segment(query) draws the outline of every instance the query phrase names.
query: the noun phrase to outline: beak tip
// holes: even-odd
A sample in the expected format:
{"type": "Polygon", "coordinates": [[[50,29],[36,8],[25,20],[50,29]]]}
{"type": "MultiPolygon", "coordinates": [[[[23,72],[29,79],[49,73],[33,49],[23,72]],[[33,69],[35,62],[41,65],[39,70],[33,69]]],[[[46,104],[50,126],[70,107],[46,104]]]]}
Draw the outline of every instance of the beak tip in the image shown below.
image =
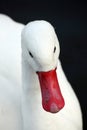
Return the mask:
{"type": "Polygon", "coordinates": [[[60,105],[53,102],[50,106],[51,107],[48,107],[43,104],[42,105],[45,111],[52,113],[54,113],[54,114],[58,112],[63,109],[64,105],[65,107],[65,102],[61,102],[63,103],[61,104],[60,105]]]}

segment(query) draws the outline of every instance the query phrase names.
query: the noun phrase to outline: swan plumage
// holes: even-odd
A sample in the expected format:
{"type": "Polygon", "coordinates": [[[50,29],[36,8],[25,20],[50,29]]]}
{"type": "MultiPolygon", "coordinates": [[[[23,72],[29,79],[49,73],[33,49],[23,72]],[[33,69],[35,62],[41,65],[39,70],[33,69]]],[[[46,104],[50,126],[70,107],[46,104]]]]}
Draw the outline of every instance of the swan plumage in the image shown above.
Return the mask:
{"type": "Polygon", "coordinates": [[[16,22],[15,22],[7,16],[3,15],[0,15],[0,129],[3,130],[38,130],[73,130],[82,130],[82,117],[80,107],[78,100],[75,95],[75,94],[66,78],[62,69],[61,64],[59,60],[55,60],[59,57],[60,48],[59,50],[59,45],[55,31],[51,24],[43,20],[40,21],[40,20],[32,22],[25,26],[16,22]],[[41,95],[40,86],[37,73],[36,72],[44,71],[46,72],[56,68],[54,67],[57,67],[57,74],[61,91],[62,94],[64,98],[65,104],[64,108],[59,112],[55,114],[50,114],[52,113],[47,112],[42,108],[41,101],[41,95]],[[56,45],[56,52],[54,55],[54,48],[56,45]],[[22,33],[22,40],[21,37],[21,31],[22,33]],[[33,58],[30,56],[33,55],[33,58]]]}

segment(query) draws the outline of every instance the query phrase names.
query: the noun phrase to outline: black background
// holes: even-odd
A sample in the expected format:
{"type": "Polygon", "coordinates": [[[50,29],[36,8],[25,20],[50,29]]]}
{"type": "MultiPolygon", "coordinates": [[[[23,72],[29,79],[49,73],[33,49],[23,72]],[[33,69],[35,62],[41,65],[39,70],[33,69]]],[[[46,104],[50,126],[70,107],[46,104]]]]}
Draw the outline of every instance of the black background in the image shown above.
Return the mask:
{"type": "Polygon", "coordinates": [[[15,20],[22,23],[27,24],[29,21],[43,19],[49,21],[55,27],[60,43],[61,50],[60,57],[62,64],[64,70],[66,75],[77,95],[80,102],[83,115],[84,129],[85,130],[87,130],[87,94],[86,96],[87,90],[87,4],[83,1],[67,1],[49,0],[5,0],[1,0],[0,3],[0,13],[3,13],[8,15],[14,19],[15,20]]]}

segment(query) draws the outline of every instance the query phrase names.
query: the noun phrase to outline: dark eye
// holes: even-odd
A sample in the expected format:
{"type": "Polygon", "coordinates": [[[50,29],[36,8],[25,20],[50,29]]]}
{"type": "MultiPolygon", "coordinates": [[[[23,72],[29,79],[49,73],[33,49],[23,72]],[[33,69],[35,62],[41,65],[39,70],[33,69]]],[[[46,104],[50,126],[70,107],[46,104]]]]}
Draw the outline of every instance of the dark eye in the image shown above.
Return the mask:
{"type": "Polygon", "coordinates": [[[29,52],[29,54],[33,59],[33,56],[31,52],[29,52]]]}
{"type": "Polygon", "coordinates": [[[54,54],[56,50],[56,45],[54,48],[54,54]]]}

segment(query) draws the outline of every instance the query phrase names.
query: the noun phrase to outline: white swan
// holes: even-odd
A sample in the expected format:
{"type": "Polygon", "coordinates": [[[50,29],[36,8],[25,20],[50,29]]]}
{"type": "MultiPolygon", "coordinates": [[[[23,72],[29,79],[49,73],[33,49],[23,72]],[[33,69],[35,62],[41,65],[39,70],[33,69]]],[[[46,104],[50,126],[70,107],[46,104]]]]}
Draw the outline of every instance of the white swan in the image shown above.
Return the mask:
{"type": "Polygon", "coordinates": [[[0,15],[0,130],[82,130],[82,117],[80,108],[79,103],[75,95],[75,94],[66,78],[61,67],[59,59],[58,60],[60,50],[58,40],[53,27],[48,22],[44,21],[35,21],[30,23],[24,27],[24,25],[15,22],[8,17],[4,15],[0,15]],[[21,38],[21,30],[22,32],[22,41],[21,38]],[[21,50],[21,45],[22,47],[22,53],[21,50]],[[57,72],[57,78],[56,75],[56,70],[57,72]],[[60,90],[59,88],[60,85],[60,90]]]}

